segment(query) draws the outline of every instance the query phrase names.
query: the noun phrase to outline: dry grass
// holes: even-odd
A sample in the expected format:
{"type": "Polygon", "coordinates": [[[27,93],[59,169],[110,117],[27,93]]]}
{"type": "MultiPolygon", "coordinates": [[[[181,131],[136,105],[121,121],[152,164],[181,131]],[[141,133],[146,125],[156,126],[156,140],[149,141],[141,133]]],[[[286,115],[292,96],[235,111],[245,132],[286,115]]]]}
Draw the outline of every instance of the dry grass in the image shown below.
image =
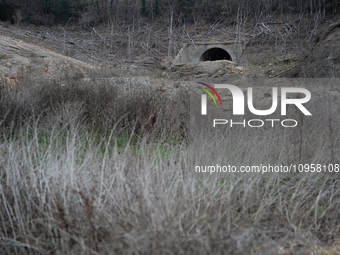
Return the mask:
{"type": "MultiPolygon", "coordinates": [[[[82,85],[75,82],[64,87],[59,84],[46,83],[42,86],[27,83],[25,88],[8,92],[3,90],[1,95],[0,180],[0,250],[2,254],[306,254],[314,247],[322,246],[322,242],[338,238],[340,225],[339,217],[340,183],[338,175],[320,174],[263,174],[252,173],[218,174],[194,173],[195,166],[208,164],[255,165],[262,163],[285,164],[298,162],[297,150],[303,152],[302,158],[311,159],[310,163],[331,164],[332,154],[339,154],[339,125],[317,126],[304,125],[308,132],[304,135],[302,144],[298,139],[299,132],[283,134],[281,129],[267,129],[257,132],[243,131],[236,132],[195,134],[189,137],[186,123],[188,112],[185,102],[188,98],[181,95],[171,100],[166,99],[159,90],[139,90],[131,96],[120,97],[119,87],[108,87],[103,84],[82,85]]],[[[321,119],[329,117],[321,107],[319,113],[321,119]]]]}

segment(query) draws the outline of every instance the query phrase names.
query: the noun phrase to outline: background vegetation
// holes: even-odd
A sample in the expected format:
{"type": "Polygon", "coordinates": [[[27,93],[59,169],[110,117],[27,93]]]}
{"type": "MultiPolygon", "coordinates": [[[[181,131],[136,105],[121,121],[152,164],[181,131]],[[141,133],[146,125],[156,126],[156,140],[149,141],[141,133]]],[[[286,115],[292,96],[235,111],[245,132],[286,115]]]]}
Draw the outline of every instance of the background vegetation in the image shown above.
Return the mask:
{"type": "Polygon", "coordinates": [[[20,8],[23,12],[23,16],[27,21],[35,23],[55,24],[60,22],[64,23],[70,20],[76,21],[86,17],[91,19],[92,24],[111,21],[122,22],[129,22],[146,19],[168,19],[172,14],[175,21],[180,24],[203,22],[214,22],[219,19],[234,22],[241,14],[244,18],[251,19],[258,19],[262,17],[271,17],[280,15],[295,14],[319,16],[324,18],[328,15],[332,15],[338,12],[340,7],[339,1],[335,0],[256,0],[252,1],[244,0],[174,0],[140,0],[138,1],[132,0],[27,0],[0,0],[0,7],[1,5],[0,19],[10,19],[14,9],[20,8]]]}

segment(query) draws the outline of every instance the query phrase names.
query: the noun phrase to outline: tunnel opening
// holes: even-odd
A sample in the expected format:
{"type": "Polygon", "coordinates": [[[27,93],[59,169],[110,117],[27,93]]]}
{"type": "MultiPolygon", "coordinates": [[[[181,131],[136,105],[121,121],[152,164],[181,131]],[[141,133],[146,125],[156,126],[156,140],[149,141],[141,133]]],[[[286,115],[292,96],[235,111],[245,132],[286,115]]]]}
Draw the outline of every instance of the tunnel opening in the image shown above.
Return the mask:
{"type": "Polygon", "coordinates": [[[227,60],[232,61],[232,59],[229,53],[223,49],[221,48],[211,48],[203,53],[200,58],[200,61],[210,61],[223,60],[227,60]]]}

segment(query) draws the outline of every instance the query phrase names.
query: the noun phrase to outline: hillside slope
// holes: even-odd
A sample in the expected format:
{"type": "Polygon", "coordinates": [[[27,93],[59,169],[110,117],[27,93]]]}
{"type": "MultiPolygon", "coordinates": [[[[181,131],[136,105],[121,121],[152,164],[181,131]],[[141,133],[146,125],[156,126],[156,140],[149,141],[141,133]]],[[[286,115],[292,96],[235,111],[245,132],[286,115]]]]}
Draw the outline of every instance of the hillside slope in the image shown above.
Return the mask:
{"type": "Polygon", "coordinates": [[[2,36],[0,36],[0,77],[8,81],[22,78],[23,73],[32,75],[35,78],[41,79],[42,78],[58,78],[65,77],[73,79],[83,78],[88,72],[94,68],[92,65],[83,62],[52,51],[42,47],[24,42],[20,40],[2,36]]]}

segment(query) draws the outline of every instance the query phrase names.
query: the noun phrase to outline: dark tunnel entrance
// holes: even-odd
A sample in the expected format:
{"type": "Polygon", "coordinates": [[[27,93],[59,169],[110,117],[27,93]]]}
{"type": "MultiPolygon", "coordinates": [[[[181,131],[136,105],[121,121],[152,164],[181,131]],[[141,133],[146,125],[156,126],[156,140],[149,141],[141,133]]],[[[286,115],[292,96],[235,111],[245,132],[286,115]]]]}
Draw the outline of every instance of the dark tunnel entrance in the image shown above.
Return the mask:
{"type": "Polygon", "coordinates": [[[223,60],[227,60],[232,61],[232,59],[229,53],[223,49],[219,48],[211,48],[203,53],[200,58],[200,61],[210,61],[223,60]]]}

